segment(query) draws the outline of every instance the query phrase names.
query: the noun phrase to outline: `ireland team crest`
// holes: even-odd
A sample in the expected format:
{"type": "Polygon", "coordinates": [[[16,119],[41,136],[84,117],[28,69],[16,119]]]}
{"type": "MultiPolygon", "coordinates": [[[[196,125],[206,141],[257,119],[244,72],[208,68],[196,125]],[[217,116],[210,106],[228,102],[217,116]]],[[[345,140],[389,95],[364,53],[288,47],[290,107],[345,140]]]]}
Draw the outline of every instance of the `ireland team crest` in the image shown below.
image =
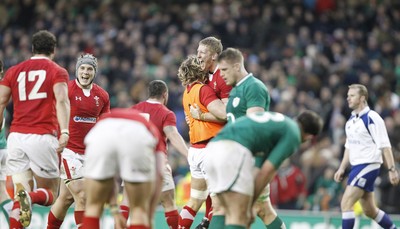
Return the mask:
{"type": "Polygon", "coordinates": [[[232,103],[233,107],[237,107],[238,106],[240,102],[240,98],[238,97],[236,97],[234,98],[232,103]]]}

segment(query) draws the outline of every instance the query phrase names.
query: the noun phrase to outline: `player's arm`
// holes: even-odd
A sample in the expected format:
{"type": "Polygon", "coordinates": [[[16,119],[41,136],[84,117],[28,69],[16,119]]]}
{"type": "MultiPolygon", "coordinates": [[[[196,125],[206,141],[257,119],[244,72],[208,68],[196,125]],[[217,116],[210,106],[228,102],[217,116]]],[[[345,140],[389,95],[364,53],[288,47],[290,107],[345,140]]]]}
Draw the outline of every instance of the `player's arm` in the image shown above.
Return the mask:
{"type": "Polygon", "coordinates": [[[383,148],[382,149],[383,159],[388,169],[389,177],[390,181],[392,185],[398,185],[399,183],[399,175],[395,165],[395,163],[391,147],[385,147],[383,148]]]}
{"type": "Polygon", "coordinates": [[[165,126],[163,129],[164,133],[171,143],[179,152],[180,153],[187,158],[188,150],[188,148],[183,138],[178,131],[176,127],[177,126],[165,126]]]}
{"type": "Polygon", "coordinates": [[[2,127],[4,123],[3,124],[4,118],[4,111],[6,108],[9,102],[11,94],[11,90],[9,87],[2,85],[0,85],[0,126],[2,127]]]}
{"type": "Polygon", "coordinates": [[[221,100],[217,99],[208,104],[207,107],[208,113],[204,113],[204,120],[208,120],[207,119],[212,122],[226,122],[227,117],[226,116],[226,109],[225,105],[221,100]]]}
{"type": "Polygon", "coordinates": [[[193,104],[190,108],[190,113],[193,118],[199,120],[209,122],[215,122],[222,123],[226,122],[226,109],[225,105],[222,101],[222,100],[217,99],[219,100],[215,100],[207,105],[208,112],[203,113],[197,105],[198,104],[193,104]]]}
{"type": "Polygon", "coordinates": [[[65,134],[64,130],[68,130],[69,126],[70,110],[70,102],[68,96],[68,87],[67,83],[63,82],[59,82],[54,85],[53,89],[56,100],[56,107],[57,117],[61,133],[59,140],[59,147],[56,151],[60,152],[65,148],[68,142],[69,138],[69,132],[65,134]]]}
{"type": "Polygon", "coordinates": [[[344,155],[341,163],[339,167],[339,168],[334,175],[334,180],[337,182],[341,182],[343,180],[344,174],[344,173],[346,169],[349,164],[349,152],[348,148],[345,148],[344,155]]]}
{"type": "Polygon", "coordinates": [[[271,182],[274,177],[276,173],[276,169],[274,165],[268,160],[266,160],[263,164],[261,168],[257,174],[255,180],[254,194],[254,198],[253,201],[255,202],[262,191],[265,187],[265,186],[271,182]]]}

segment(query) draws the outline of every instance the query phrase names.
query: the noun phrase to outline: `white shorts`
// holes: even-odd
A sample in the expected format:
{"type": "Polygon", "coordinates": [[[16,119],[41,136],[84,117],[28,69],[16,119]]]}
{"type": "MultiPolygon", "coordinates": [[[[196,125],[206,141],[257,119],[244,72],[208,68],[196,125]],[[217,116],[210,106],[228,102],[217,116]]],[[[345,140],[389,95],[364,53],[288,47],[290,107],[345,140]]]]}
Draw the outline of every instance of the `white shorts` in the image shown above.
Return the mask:
{"type": "Polygon", "coordinates": [[[207,146],[204,161],[204,168],[206,179],[210,192],[217,194],[226,191],[232,191],[251,196],[253,196],[254,188],[254,165],[255,161],[250,151],[239,143],[228,140],[222,140],[224,141],[210,142],[207,146]]]}
{"type": "Polygon", "coordinates": [[[83,173],[84,155],[76,153],[73,151],[69,149],[65,148],[62,153],[61,158],[62,161],[60,171],[61,172],[60,177],[61,178],[65,180],[72,180],[76,179],[83,178],[83,173]]]}
{"type": "Polygon", "coordinates": [[[37,176],[44,178],[58,178],[60,174],[59,168],[60,164],[60,156],[56,151],[59,144],[57,139],[55,136],[47,134],[43,135],[33,134],[25,134],[13,132],[9,134],[7,144],[8,149],[7,166],[7,174],[12,175],[17,174],[31,169],[37,176]]]}
{"type": "Polygon", "coordinates": [[[5,181],[6,179],[6,163],[7,153],[7,149],[0,149],[0,181],[5,181]]]}
{"type": "Polygon", "coordinates": [[[111,178],[118,175],[126,182],[147,182],[155,180],[156,168],[156,163],[154,150],[157,140],[148,130],[144,125],[138,122],[130,120],[115,118],[109,118],[99,122],[93,127],[86,136],[84,141],[86,145],[84,168],[84,176],[91,179],[100,180],[111,178]]]}
{"type": "Polygon", "coordinates": [[[203,168],[204,164],[203,163],[205,155],[205,148],[199,148],[189,147],[188,152],[188,162],[190,169],[191,176],[194,178],[200,179],[204,179],[204,173],[203,168]]]}

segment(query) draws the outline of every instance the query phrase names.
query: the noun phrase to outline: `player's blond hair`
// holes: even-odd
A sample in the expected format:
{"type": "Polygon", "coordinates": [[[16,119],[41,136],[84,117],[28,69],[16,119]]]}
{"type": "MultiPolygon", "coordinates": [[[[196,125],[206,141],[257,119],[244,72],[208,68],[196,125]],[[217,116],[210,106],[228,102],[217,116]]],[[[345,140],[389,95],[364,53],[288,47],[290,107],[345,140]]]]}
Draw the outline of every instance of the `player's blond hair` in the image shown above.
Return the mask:
{"type": "Polygon", "coordinates": [[[203,45],[207,47],[212,54],[219,54],[221,53],[223,49],[223,44],[222,46],[221,40],[220,40],[215,37],[210,36],[203,39],[198,43],[201,45],[203,45]]]}
{"type": "Polygon", "coordinates": [[[178,77],[181,81],[183,86],[185,86],[189,85],[194,82],[198,81],[199,82],[204,82],[207,78],[207,74],[202,68],[200,60],[194,55],[190,55],[182,62],[178,70],[178,77]]]}
{"type": "Polygon", "coordinates": [[[357,89],[360,96],[364,96],[365,98],[365,102],[367,102],[368,98],[368,90],[364,85],[360,84],[351,84],[350,86],[349,84],[349,89],[357,89]]]}

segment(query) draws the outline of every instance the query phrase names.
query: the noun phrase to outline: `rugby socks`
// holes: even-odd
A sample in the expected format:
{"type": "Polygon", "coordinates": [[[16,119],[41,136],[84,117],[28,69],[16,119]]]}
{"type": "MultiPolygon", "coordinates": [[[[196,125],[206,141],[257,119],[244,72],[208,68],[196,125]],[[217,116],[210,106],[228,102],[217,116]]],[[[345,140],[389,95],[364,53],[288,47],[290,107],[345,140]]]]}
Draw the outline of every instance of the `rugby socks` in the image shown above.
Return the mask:
{"type": "Polygon", "coordinates": [[[211,195],[208,195],[206,200],[205,203],[206,207],[205,212],[205,217],[209,220],[207,221],[211,221],[213,214],[212,210],[213,210],[212,204],[212,200],[210,196],[211,195]]]}
{"type": "Polygon", "coordinates": [[[227,225],[223,228],[226,229],[246,229],[246,227],[245,226],[237,225],[227,225]]]}
{"type": "Polygon", "coordinates": [[[83,219],[83,223],[81,228],[84,229],[99,229],[100,227],[100,223],[99,218],[95,217],[91,217],[85,216],[83,219]]]}
{"type": "Polygon", "coordinates": [[[129,207],[126,205],[120,205],[120,211],[123,216],[127,221],[129,217],[129,207]]]}
{"type": "Polygon", "coordinates": [[[179,213],[177,210],[171,210],[173,211],[165,212],[165,215],[166,221],[170,229],[178,229],[179,213]]]}
{"type": "Polygon", "coordinates": [[[190,228],[193,222],[196,215],[196,213],[194,210],[187,206],[184,206],[179,216],[178,225],[179,228],[190,228]]]}
{"type": "Polygon", "coordinates": [[[50,206],[53,202],[54,198],[52,193],[50,190],[42,188],[40,188],[32,192],[29,192],[29,195],[31,199],[31,203],[34,204],[38,204],[44,206],[50,206]]]}
{"type": "Polygon", "coordinates": [[[48,216],[47,229],[59,229],[61,226],[63,222],[63,220],[60,220],[56,218],[52,212],[53,211],[50,211],[48,216]]]}
{"type": "Polygon", "coordinates": [[[281,229],[284,224],[282,220],[277,216],[276,217],[270,224],[266,225],[265,225],[267,229],[281,229]]]}
{"type": "Polygon", "coordinates": [[[352,211],[348,212],[343,212],[342,215],[342,229],[353,229],[355,222],[355,213],[352,211]]]}
{"type": "Polygon", "coordinates": [[[74,211],[74,216],[77,228],[78,229],[80,229],[82,227],[82,223],[84,215],[84,211],[74,211]]]}
{"type": "Polygon", "coordinates": [[[386,229],[396,229],[396,227],[393,223],[390,218],[386,213],[379,209],[378,214],[375,218],[374,220],[383,228],[386,229]]]}
{"type": "Polygon", "coordinates": [[[10,214],[9,223],[10,229],[23,229],[23,227],[21,223],[20,224],[19,219],[20,205],[18,201],[14,201],[14,202],[11,213],[10,214]]]}
{"type": "Polygon", "coordinates": [[[210,221],[209,229],[220,229],[225,227],[225,216],[223,215],[214,215],[211,222],[210,221]]]}

